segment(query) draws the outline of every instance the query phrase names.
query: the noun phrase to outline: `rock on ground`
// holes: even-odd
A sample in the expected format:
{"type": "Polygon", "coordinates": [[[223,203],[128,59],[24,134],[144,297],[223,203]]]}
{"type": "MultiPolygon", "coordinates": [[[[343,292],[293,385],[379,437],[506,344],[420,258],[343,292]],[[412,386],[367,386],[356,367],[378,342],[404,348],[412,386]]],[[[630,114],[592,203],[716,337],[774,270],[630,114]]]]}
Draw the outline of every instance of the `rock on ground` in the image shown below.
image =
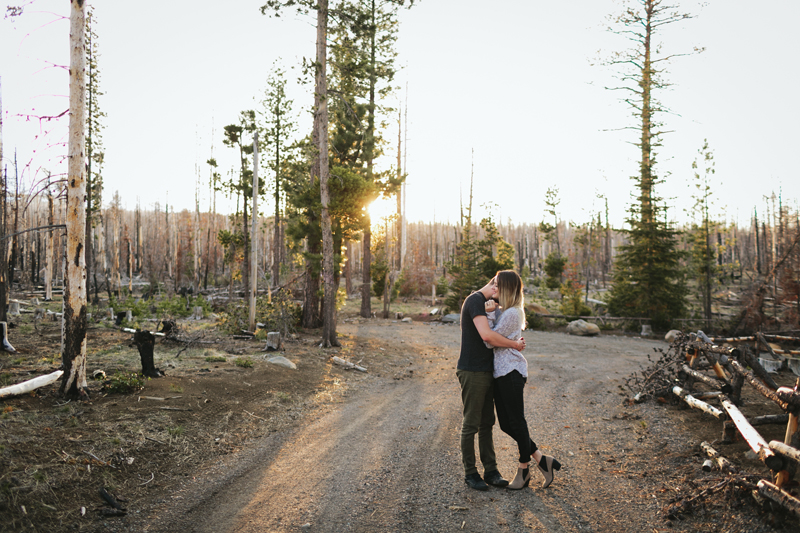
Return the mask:
{"type": "Polygon", "coordinates": [[[600,331],[599,327],[595,324],[587,322],[581,319],[569,323],[567,327],[567,332],[572,335],[587,336],[599,335],[600,331]]]}

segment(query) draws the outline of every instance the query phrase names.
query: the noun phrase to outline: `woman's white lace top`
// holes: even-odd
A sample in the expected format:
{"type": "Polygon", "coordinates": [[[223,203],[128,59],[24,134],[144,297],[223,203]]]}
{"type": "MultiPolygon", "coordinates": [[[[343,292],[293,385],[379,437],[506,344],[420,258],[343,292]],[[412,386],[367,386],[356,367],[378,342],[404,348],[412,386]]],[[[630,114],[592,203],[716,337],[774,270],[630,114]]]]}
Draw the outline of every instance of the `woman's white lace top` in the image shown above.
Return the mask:
{"type": "MultiPolygon", "coordinates": [[[[498,309],[492,312],[487,313],[489,324],[492,330],[511,340],[518,340],[521,336],[522,312],[519,308],[513,307],[504,311],[498,309]]],[[[512,348],[503,348],[495,347],[488,342],[484,342],[487,346],[494,349],[494,370],[493,374],[495,378],[503,376],[514,370],[518,371],[522,376],[527,377],[528,373],[528,366],[527,361],[520,351],[512,348]]]]}

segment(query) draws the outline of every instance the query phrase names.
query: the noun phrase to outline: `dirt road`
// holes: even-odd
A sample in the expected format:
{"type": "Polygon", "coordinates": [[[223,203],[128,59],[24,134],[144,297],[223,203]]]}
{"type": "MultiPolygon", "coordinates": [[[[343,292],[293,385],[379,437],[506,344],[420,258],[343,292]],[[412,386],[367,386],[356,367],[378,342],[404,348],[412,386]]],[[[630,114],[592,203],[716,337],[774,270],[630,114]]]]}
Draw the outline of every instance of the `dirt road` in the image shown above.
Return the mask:
{"type": "MultiPolygon", "coordinates": [[[[564,465],[550,489],[538,488],[542,478],[534,478],[532,488],[516,492],[493,488],[487,492],[470,491],[464,484],[459,452],[460,400],[454,369],[459,341],[458,326],[372,322],[340,326],[341,334],[402,344],[409,357],[396,363],[403,368],[392,377],[374,378],[344,402],[326,413],[310,416],[298,429],[265,437],[258,446],[184,485],[183,489],[136,519],[142,531],[244,532],[281,531],[525,531],[570,532],[601,531],[654,531],[664,526],[649,464],[659,455],[661,467],[685,459],[687,443],[676,438],[665,413],[645,406],[622,407],[620,384],[655,346],[666,346],[662,341],[606,336],[586,338],[554,333],[526,332],[531,377],[526,392],[526,407],[533,437],[546,452],[559,458],[564,465]]],[[[502,473],[513,476],[517,449],[511,439],[497,430],[495,438],[502,473]]]]}

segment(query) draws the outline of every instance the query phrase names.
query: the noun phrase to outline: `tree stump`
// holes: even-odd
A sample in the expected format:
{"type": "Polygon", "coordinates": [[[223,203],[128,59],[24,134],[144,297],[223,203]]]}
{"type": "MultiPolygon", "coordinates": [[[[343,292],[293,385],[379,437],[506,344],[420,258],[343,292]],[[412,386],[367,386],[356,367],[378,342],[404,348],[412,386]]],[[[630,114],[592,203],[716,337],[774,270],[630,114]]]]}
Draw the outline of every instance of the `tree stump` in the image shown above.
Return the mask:
{"type": "Polygon", "coordinates": [[[154,366],[154,354],[155,336],[150,332],[137,329],[133,336],[133,340],[139,352],[142,366],[142,374],[147,377],[157,378],[166,375],[154,366]]]}
{"type": "Polygon", "coordinates": [[[163,333],[166,338],[173,338],[177,336],[178,329],[175,321],[171,320],[164,320],[162,323],[161,329],[158,333],[163,333]]]}
{"type": "Polygon", "coordinates": [[[193,311],[193,319],[197,320],[201,320],[202,319],[204,314],[203,307],[201,306],[194,306],[193,311]]]}
{"type": "Polygon", "coordinates": [[[17,353],[15,349],[8,340],[7,336],[7,332],[8,328],[6,322],[2,321],[0,324],[0,349],[6,352],[11,353],[17,353]]]}
{"type": "Polygon", "coordinates": [[[281,337],[279,332],[268,332],[267,335],[266,348],[265,348],[268,352],[272,351],[276,351],[280,349],[281,345],[281,337]]]}
{"type": "Polygon", "coordinates": [[[8,312],[9,315],[15,316],[19,316],[20,314],[20,306],[19,302],[10,302],[8,312]]]}

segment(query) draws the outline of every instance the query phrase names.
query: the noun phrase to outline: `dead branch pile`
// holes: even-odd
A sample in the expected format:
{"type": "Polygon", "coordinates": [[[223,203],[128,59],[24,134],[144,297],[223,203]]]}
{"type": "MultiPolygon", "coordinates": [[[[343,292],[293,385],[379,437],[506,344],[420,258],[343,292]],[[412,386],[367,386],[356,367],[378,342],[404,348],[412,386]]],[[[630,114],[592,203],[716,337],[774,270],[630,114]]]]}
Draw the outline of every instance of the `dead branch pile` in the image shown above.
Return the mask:
{"type": "MultiPolygon", "coordinates": [[[[756,353],[743,344],[738,347],[719,346],[702,333],[678,334],[668,350],[655,350],[661,356],[655,360],[648,355],[649,366],[625,380],[633,395],[632,401],[639,402],[649,399],[684,403],[723,422],[723,444],[732,442],[737,431],[755,454],[771,470],[773,479],[742,473],[707,443],[701,446],[710,458],[703,464],[704,471],[719,470],[725,476],[705,486],[691,486],[689,493],[673,499],[664,510],[665,518],[673,518],[690,511],[712,494],[723,493],[728,501],[740,499],[742,495],[749,494],[760,503],[769,500],[800,519],[800,499],[788,488],[798,486],[794,479],[800,459],[800,432],[797,427],[800,410],[800,378],[793,387],[779,387],[762,365],[756,353]],[[742,388],[746,384],[773,403],[782,413],[748,419],[740,410],[742,388]],[[784,442],[774,441],[767,443],[755,427],[767,423],[787,423],[784,442]],[[718,400],[719,407],[702,400],[718,400]]],[[[785,363],[762,335],[753,339],[766,345],[773,360],[763,360],[765,364],[778,368],[785,363]]],[[[720,339],[733,342],[742,339],[720,339]]]]}

